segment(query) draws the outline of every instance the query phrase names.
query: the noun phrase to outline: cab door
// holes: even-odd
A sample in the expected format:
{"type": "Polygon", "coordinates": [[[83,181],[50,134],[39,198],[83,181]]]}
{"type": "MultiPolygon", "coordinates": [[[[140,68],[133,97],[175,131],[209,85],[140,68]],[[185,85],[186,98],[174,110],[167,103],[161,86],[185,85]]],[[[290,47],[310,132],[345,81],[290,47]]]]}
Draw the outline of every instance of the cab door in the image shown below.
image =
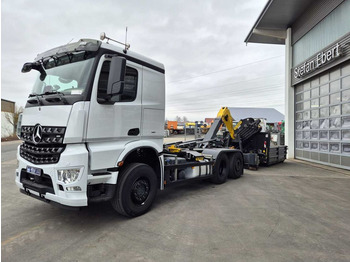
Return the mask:
{"type": "Polygon", "coordinates": [[[109,103],[103,103],[106,97],[108,78],[110,71],[110,67],[111,59],[104,56],[102,56],[98,65],[94,81],[89,112],[86,137],[88,142],[121,141],[129,142],[141,139],[140,138],[141,114],[142,80],[142,66],[127,60],[126,66],[125,82],[124,89],[122,93],[111,98],[109,103]]]}

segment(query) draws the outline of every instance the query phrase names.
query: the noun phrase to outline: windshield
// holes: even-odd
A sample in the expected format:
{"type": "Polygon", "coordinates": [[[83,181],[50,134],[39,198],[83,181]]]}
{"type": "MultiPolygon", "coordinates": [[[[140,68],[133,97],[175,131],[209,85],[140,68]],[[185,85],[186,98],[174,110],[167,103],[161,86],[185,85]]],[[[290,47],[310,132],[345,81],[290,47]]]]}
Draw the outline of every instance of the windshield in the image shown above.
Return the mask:
{"type": "Polygon", "coordinates": [[[36,94],[38,95],[48,93],[56,92],[60,92],[66,95],[80,95],[84,93],[87,86],[88,81],[89,77],[93,64],[94,58],[89,59],[65,64],[58,60],[50,59],[44,65],[47,75],[43,81],[41,81],[39,75],[36,80],[36,81],[32,90],[32,94],[36,94]],[[64,64],[62,65],[54,66],[57,64],[64,64]]]}

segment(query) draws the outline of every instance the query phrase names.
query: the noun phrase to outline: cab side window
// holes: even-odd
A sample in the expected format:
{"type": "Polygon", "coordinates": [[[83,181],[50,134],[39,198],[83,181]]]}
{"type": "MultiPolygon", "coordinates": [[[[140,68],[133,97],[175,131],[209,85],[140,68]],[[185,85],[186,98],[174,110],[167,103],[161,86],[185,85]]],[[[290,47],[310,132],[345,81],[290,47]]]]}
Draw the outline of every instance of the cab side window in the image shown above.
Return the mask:
{"type": "MultiPolygon", "coordinates": [[[[127,66],[126,68],[124,88],[122,94],[116,95],[110,98],[110,101],[115,102],[130,102],[136,100],[137,90],[138,73],[136,69],[127,66]]],[[[110,68],[110,61],[104,61],[100,74],[98,85],[98,93],[97,95],[98,99],[103,99],[104,101],[107,97],[107,87],[110,68]]]]}

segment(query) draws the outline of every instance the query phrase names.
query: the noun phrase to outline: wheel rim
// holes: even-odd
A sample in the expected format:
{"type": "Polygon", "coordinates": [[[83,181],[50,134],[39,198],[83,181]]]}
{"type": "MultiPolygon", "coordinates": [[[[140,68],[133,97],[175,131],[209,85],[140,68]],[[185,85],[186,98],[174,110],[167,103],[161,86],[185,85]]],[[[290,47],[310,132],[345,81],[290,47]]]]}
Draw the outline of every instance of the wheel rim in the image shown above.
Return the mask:
{"type": "Polygon", "coordinates": [[[131,198],[134,203],[138,205],[143,205],[147,199],[149,195],[150,191],[150,184],[148,179],[146,178],[138,178],[133,184],[131,190],[131,198]]]}

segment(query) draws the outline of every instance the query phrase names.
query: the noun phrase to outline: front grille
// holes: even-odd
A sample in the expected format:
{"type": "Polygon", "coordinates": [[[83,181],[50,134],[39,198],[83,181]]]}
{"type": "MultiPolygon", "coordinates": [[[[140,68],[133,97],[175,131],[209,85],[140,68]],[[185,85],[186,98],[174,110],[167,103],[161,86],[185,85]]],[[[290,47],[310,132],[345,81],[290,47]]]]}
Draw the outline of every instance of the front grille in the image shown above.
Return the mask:
{"type": "Polygon", "coordinates": [[[21,172],[20,177],[20,181],[23,185],[26,188],[31,189],[40,193],[40,194],[44,194],[48,192],[54,194],[53,184],[50,176],[46,174],[42,174],[41,176],[34,175],[29,173],[24,169],[22,169],[21,172]]]}
{"type": "Polygon", "coordinates": [[[63,143],[65,128],[63,127],[42,127],[41,140],[36,144],[34,144],[33,138],[34,126],[22,126],[21,131],[21,138],[25,141],[20,147],[20,156],[30,162],[36,164],[53,164],[58,162],[61,154],[64,150],[65,146],[63,143]]]}
{"type": "Polygon", "coordinates": [[[56,163],[59,161],[60,155],[64,150],[65,149],[65,145],[59,145],[61,146],[55,145],[47,145],[39,146],[25,142],[20,147],[20,156],[22,157],[28,161],[35,164],[51,164],[56,163]]]}
{"type": "MultiPolygon", "coordinates": [[[[44,127],[46,126],[42,127],[42,136],[41,141],[37,144],[56,144],[54,143],[62,144],[63,142],[64,137],[65,129],[64,127],[44,127]]],[[[21,131],[21,137],[24,141],[33,143],[33,136],[34,126],[22,126],[21,131]]]]}

